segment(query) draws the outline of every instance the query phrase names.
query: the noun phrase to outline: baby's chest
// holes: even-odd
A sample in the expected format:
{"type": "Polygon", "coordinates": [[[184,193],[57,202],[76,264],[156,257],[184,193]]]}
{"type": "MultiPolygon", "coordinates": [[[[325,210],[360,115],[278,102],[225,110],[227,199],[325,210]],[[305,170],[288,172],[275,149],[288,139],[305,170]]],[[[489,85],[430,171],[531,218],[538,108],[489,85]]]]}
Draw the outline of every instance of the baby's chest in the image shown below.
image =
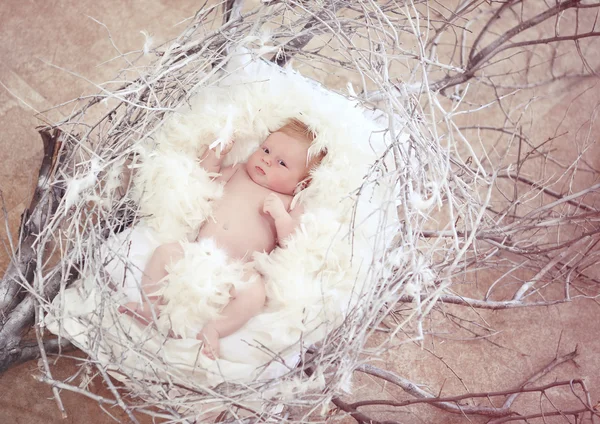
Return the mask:
{"type": "Polygon", "coordinates": [[[268,216],[263,213],[264,200],[267,194],[261,191],[239,185],[230,185],[225,187],[223,197],[217,201],[213,208],[213,218],[216,224],[224,230],[245,235],[252,233],[271,233],[273,224],[270,220],[268,216]]]}
{"type": "Polygon", "coordinates": [[[259,217],[261,214],[266,194],[259,190],[254,190],[250,188],[238,185],[232,186],[226,186],[222,198],[217,201],[217,211],[220,213],[225,213],[228,215],[233,215],[237,214],[247,216],[254,216],[259,217]]]}
{"type": "MultiPolygon", "coordinates": [[[[262,251],[270,252],[275,246],[276,240],[276,230],[275,223],[271,216],[263,212],[265,198],[273,192],[260,186],[246,184],[242,181],[228,183],[225,187],[223,197],[214,203],[212,219],[207,222],[201,230],[199,236],[214,237],[220,245],[228,250],[232,256],[240,258],[246,257],[249,252],[262,251]]],[[[285,197],[281,200],[287,209],[289,201],[285,197]]]]}
{"type": "MultiPolygon", "coordinates": [[[[258,219],[265,216],[263,210],[265,199],[274,192],[255,183],[244,175],[236,175],[224,188],[223,196],[218,203],[218,209],[227,210],[227,214],[236,214],[254,216],[258,219]]],[[[286,210],[288,210],[291,197],[275,193],[281,200],[286,210]]]]}
{"type": "Polygon", "coordinates": [[[234,224],[243,228],[247,226],[255,227],[258,223],[262,227],[267,224],[266,218],[262,212],[262,207],[255,197],[243,196],[224,196],[213,209],[213,219],[217,222],[230,227],[234,224]]]}

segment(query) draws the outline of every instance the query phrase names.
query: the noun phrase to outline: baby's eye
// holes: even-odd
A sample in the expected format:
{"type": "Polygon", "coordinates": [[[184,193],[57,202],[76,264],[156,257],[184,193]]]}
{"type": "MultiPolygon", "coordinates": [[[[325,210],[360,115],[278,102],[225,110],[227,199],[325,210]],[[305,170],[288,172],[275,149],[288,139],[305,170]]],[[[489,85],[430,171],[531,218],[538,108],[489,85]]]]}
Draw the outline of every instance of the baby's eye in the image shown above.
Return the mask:
{"type": "Polygon", "coordinates": [[[268,154],[269,153],[269,149],[265,147],[263,147],[263,151],[268,154]]]}
{"type": "Polygon", "coordinates": [[[286,167],[287,167],[286,163],[282,160],[279,160],[278,163],[283,166],[286,167]]]}

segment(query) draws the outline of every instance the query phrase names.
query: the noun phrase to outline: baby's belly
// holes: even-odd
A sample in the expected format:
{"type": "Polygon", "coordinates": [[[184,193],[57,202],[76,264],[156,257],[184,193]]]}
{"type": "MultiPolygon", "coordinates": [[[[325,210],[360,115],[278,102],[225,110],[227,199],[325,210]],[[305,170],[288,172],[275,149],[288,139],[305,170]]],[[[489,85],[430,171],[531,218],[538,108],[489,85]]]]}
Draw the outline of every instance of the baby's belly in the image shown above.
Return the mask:
{"type": "Polygon", "coordinates": [[[276,243],[273,231],[268,222],[261,222],[267,218],[259,217],[259,219],[233,220],[229,221],[222,218],[217,221],[210,219],[202,226],[198,234],[198,238],[212,238],[220,248],[224,249],[233,259],[250,260],[253,252],[265,252],[270,253],[275,247],[276,243]]]}

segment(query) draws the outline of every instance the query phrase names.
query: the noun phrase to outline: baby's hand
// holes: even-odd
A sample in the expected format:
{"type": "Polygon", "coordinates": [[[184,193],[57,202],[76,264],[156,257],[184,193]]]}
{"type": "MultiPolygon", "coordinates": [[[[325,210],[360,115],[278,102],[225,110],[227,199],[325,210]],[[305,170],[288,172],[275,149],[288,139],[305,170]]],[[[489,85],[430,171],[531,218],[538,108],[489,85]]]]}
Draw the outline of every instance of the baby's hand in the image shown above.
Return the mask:
{"type": "Polygon", "coordinates": [[[264,200],[263,208],[263,212],[270,215],[274,220],[279,219],[288,215],[288,214],[282,201],[276,194],[270,193],[264,200]]]}
{"type": "Polygon", "coordinates": [[[222,147],[219,153],[222,157],[223,156],[229,153],[233,147],[235,143],[235,141],[234,140],[230,140],[227,144],[223,145],[221,145],[222,147]]]}
{"type": "Polygon", "coordinates": [[[232,140],[231,140],[226,143],[224,143],[219,140],[217,140],[209,146],[210,150],[214,152],[215,156],[220,159],[222,157],[228,154],[231,150],[236,141],[232,140]]]}

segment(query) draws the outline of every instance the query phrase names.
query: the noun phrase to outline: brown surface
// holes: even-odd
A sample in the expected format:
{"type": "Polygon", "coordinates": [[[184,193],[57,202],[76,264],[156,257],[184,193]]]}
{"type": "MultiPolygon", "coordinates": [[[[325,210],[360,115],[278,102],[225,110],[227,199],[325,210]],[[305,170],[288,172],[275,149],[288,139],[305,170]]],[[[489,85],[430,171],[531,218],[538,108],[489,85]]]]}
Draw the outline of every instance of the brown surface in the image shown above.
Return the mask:
{"type": "MultiPolygon", "coordinates": [[[[36,182],[38,168],[43,154],[41,140],[34,127],[44,123],[34,117],[35,113],[88,92],[97,92],[93,85],[71,74],[78,73],[96,84],[109,80],[125,63],[121,60],[99,65],[118,55],[112,47],[107,35],[107,29],[92,20],[88,16],[106,24],[117,47],[123,52],[142,49],[144,38],[140,31],[145,30],[154,36],[155,43],[159,44],[179,34],[184,26],[174,26],[195,13],[198,2],[191,0],[171,2],[137,0],[133,1],[27,1],[7,0],[0,3],[0,125],[0,188],[3,194],[11,232],[16,239],[21,212],[28,205],[36,182]]],[[[115,423],[113,419],[100,408],[96,402],[72,393],[60,392],[69,418],[62,419],[49,386],[36,381],[33,376],[39,374],[36,362],[30,362],[12,369],[0,376],[0,423],[30,424],[45,423],[115,423]]],[[[53,368],[54,378],[66,379],[78,370],[78,362],[63,358],[53,368]]],[[[122,422],[128,422],[127,417],[117,408],[109,406],[105,409],[122,422]]],[[[0,272],[5,272],[9,255],[0,247],[0,272]]],[[[93,392],[109,395],[97,379],[93,392]]],[[[0,238],[3,243],[7,242],[5,226],[1,225],[0,238]]],[[[59,119],[55,114],[49,113],[50,119],[59,119]]]]}
{"type": "MultiPolygon", "coordinates": [[[[63,418],[53,398],[52,390],[49,385],[38,382],[35,378],[39,373],[36,360],[13,368],[6,372],[0,379],[0,422],[4,423],[27,424],[39,423],[48,424],[66,423],[71,424],[88,423],[99,424],[130,421],[126,414],[117,406],[105,405],[103,411],[96,402],[81,395],[67,391],[61,391],[60,396],[68,416],[63,418]]],[[[79,372],[81,363],[76,359],[62,358],[52,366],[53,377],[59,380],[65,380],[79,372]]],[[[109,392],[102,384],[101,379],[96,378],[88,389],[99,396],[111,397],[109,392]]],[[[152,422],[146,417],[137,417],[142,424],[152,422]]]]}
{"type": "MultiPolygon", "coordinates": [[[[42,152],[40,139],[34,129],[40,122],[34,118],[32,108],[39,111],[93,89],[88,83],[52,66],[48,63],[79,73],[96,82],[108,80],[123,63],[119,62],[96,66],[116,55],[107,38],[107,30],[85,16],[91,16],[107,24],[115,42],[122,51],[141,48],[144,41],[141,30],[156,34],[158,43],[179,32],[173,25],[194,12],[197,2],[189,0],[176,2],[146,1],[73,1],[27,2],[6,0],[0,4],[0,81],[7,89],[0,87],[0,183],[12,233],[16,233],[20,214],[30,198],[42,152]]],[[[432,328],[439,336],[427,338],[423,346],[443,358],[444,362],[433,359],[432,354],[418,346],[406,345],[392,354],[383,355],[386,365],[407,378],[427,384],[432,391],[450,395],[464,392],[466,386],[470,391],[499,390],[510,388],[554,357],[560,339],[560,351],[565,352],[579,346],[580,355],[576,366],[572,363],[563,366],[546,379],[584,377],[592,391],[592,399],[595,403],[600,397],[600,309],[596,302],[586,301],[567,305],[529,310],[486,312],[481,314],[491,326],[504,331],[486,341],[469,342],[451,341],[446,322],[440,319],[432,328]],[[451,370],[460,376],[462,383],[451,370]]],[[[102,412],[96,402],[74,394],[62,393],[69,418],[61,419],[49,387],[32,379],[37,372],[36,363],[28,363],[15,368],[0,376],[0,423],[107,423],[115,421],[102,412]]],[[[551,95],[531,110],[533,132],[539,141],[550,135],[569,108],[571,100],[584,90],[583,85],[551,95]]],[[[408,423],[468,422],[464,417],[441,414],[428,406],[401,412],[389,412],[385,417],[408,423]]],[[[580,112],[594,110],[600,91],[596,87],[579,98],[562,124],[562,130],[578,131],[590,116],[580,112]]],[[[363,396],[384,396],[390,399],[403,399],[407,397],[398,391],[372,383],[368,377],[356,379],[354,392],[363,396]]],[[[75,361],[63,359],[53,368],[58,379],[74,374],[78,366],[75,361]]],[[[555,142],[555,147],[572,153],[572,139],[562,138],[555,142]]],[[[600,169],[600,156],[597,149],[589,153],[589,160],[600,169]]],[[[481,113],[472,118],[472,122],[490,122],[491,116],[481,113]]],[[[7,254],[0,248],[0,271],[7,266],[7,254]]],[[[127,422],[123,414],[115,409],[107,409],[120,420],[127,422]]],[[[534,409],[540,400],[529,398],[534,409]]],[[[6,233],[2,227],[0,237],[6,242],[6,233]]],[[[599,136],[598,128],[593,128],[592,136],[599,136]]],[[[102,394],[104,389],[98,383],[95,388],[102,394]]],[[[470,287],[473,292],[484,287],[470,287]]]]}

